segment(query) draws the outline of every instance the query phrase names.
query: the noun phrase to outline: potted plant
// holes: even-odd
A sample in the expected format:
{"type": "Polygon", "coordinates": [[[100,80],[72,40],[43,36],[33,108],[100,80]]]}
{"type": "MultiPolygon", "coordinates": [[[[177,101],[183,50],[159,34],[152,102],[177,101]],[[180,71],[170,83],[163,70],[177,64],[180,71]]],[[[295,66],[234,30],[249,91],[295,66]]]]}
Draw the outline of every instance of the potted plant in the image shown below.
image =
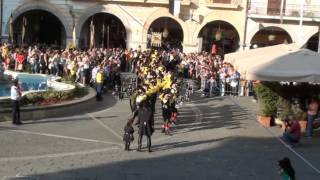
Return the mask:
{"type": "Polygon", "coordinates": [[[276,116],[277,110],[277,104],[279,97],[268,85],[272,85],[273,84],[262,83],[255,85],[255,92],[257,96],[259,107],[258,117],[258,121],[265,127],[269,127],[273,125],[274,123],[274,117],[276,116]]]}
{"type": "Polygon", "coordinates": [[[284,122],[289,116],[294,114],[291,103],[290,102],[290,101],[284,98],[280,97],[278,101],[277,108],[277,117],[279,120],[276,124],[281,126],[282,130],[283,129],[285,128],[284,123],[284,122]]]}

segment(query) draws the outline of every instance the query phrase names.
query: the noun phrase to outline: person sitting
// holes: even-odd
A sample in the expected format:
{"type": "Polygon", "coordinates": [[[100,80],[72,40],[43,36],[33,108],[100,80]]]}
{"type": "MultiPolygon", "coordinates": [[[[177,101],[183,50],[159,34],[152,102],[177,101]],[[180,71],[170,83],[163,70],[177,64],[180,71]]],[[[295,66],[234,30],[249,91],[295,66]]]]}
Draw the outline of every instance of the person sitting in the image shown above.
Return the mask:
{"type": "Polygon", "coordinates": [[[301,136],[301,128],[299,123],[296,118],[295,118],[291,116],[289,118],[285,120],[285,131],[283,135],[283,140],[291,146],[292,146],[297,143],[299,143],[301,136]]]}

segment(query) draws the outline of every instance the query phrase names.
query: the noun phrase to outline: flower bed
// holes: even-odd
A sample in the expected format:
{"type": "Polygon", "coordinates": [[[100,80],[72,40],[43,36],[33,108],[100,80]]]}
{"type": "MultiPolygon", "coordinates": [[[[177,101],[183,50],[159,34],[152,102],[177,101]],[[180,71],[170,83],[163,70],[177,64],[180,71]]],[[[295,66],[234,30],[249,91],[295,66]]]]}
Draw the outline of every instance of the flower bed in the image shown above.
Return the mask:
{"type": "Polygon", "coordinates": [[[24,95],[21,100],[22,106],[35,105],[48,105],[60,103],[82,97],[88,94],[88,89],[83,87],[75,86],[75,88],[71,90],[62,91],[58,91],[52,90],[40,92],[34,92],[24,95]]]}

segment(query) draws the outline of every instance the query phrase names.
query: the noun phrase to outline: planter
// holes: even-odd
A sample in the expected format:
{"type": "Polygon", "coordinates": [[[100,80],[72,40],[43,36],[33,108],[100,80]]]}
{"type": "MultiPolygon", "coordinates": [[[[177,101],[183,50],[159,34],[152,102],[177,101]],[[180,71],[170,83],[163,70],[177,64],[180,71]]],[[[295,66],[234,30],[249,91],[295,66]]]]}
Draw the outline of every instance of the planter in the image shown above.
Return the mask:
{"type": "Polygon", "coordinates": [[[258,116],[258,120],[262,126],[267,127],[271,127],[273,123],[272,122],[272,117],[260,116],[258,116]]]}
{"type": "Polygon", "coordinates": [[[301,132],[304,133],[306,132],[307,126],[307,121],[304,120],[300,120],[299,123],[301,128],[301,132]]]}

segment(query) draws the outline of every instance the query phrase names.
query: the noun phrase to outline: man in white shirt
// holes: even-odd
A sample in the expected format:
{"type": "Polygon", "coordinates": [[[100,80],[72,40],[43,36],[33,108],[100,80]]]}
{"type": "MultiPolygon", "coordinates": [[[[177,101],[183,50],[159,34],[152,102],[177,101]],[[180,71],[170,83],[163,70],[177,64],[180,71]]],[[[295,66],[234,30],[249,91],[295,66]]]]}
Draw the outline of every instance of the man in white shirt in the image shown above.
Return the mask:
{"type": "Polygon", "coordinates": [[[12,123],[16,125],[20,125],[23,123],[20,120],[20,104],[19,102],[21,98],[21,92],[20,88],[18,84],[18,80],[17,79],[13,81],[13,85],[11,86],[11,90],[10,97],[12,101],[12,108],[13,106],[12,115],[12,123]]]}

